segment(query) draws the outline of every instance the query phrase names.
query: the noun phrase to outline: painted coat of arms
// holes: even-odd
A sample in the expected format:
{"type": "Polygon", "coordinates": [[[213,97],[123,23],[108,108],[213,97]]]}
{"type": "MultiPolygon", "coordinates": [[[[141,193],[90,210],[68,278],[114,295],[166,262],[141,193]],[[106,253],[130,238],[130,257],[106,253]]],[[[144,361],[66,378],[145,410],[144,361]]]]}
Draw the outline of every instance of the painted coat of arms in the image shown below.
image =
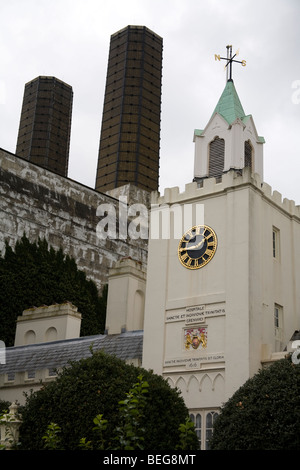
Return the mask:
{"type": "Polygon", "coordinates": [[[201,345],[203,349],[207,347],[207,328],[203,327],[198,327],[200,328],[193,328],[187,329],[184,331],[185,343],[185,349],[188,350],[191,348],[196,349],[201,345]]]}

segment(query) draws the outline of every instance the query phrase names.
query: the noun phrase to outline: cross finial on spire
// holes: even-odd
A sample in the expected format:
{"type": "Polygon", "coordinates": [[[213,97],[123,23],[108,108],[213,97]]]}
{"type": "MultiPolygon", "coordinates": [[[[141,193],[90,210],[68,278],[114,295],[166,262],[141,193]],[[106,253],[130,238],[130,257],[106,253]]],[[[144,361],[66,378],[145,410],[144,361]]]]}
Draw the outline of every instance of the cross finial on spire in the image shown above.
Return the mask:
{"type": "Polygon", "coordinates": [[[232,63],[235,62],[240,63],[243,65],[241,66],[246,66],[246,61],[244,60],[240,61],[236,60],[233,59],[238,55],[239,51],[237,51],[232,57],[232,45],[228,45],[227,48],[227,57],[220,57],[220,55],[215,54],[215,60],[226,60],[227,62],[225,66],[225,67],[227,71],[227,82],[228,80],[232,81],[232,63]]]}

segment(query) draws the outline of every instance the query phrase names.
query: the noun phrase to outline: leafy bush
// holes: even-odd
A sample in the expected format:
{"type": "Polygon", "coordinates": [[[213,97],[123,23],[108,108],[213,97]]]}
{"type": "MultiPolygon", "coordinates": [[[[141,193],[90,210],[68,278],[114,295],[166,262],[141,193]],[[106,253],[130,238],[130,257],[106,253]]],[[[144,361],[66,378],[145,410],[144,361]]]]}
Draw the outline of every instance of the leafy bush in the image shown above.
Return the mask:
{"type": "Polygon", "coordinates": [[[0,415],[4,413],[7,413],[9,409],[9,406],[12,404],[8,401],[2,400],[0,398],[0,415]]]}
{"type": "MultiPolygon", "coordinates": [[[[91,442],[92,447],[96,445],[96,437],[92,427],[96,415],[102,415],[107,422],[103,431],[103,437],[109,449],[114,447],[113,438],[115,434],[115,429],[122,424],[122,417],[119,411],[119,402],[126,400],[128,392],[136,382],[140,374],[148,384],[147,403],[144,409],[144,450],[175,450],[176,446],[180,441],[179,425],[185,422],[188,415],[188,411],[177,389],[172,389],[163,378],[149,371],[126,364],[121,360],[100,352],[94,352],[90,358],[80,360],[63,369],[59,374],[57,380],[48,384],[40,390],[27,396],[26,403],[22,413],[23,423],[20,430],[20,440],[23,449],[32,450],[38,450],[43,448],[42,438],[50,423],[54,423],[60,427],[60,442],[64,449],[69,450],[78,449],[80,440],[85,437],[85,442],[91,442]]],[[[198,444],[195,432],[193,448],[197,450],[198,444]]]]}
{"type": "Polygon", "coordinates": [[[0,338],[5,342],[6,346],[14,346],[15,330],[17,316],[21,315],[24,310],[34,306],[49,305],[68,301],[73,303],[82,315],[81,336],[103,333],[105,325],[106,303],[106,289],[100,297],[96,285],[92,280],[87,280],[84,272],[78,269],[74,259],[64,255],[62,250],[55,251],[53,247],[49,248],[47,242],[39,239],[37,243],[31,243],[24,234],[21,240],[16,243],[14,250],[7,244],[4,257],[0,257],[0,338]]]}
{"type": "MultiPolygon", "coordinates": [[[[114,442],[112,450],[144,450],[144,411],[147,401],[145,395],[148,391],[148,383],[144,381],[142,376],[138,376],[138,381],[126,395],[126,399],[119,402],[120,423],[115,431],[114,442]]],[[[108,420],[103,418],[103,414],[99,414],[93,420],[94,426],[92,431],[96,431],[98,436],[96,445],[84,437],[80,439],[79,445],[82,450],[107,450],[107,444],[105,440],[104,433],[106,431],[108,420]]],[[[49,423],[46,434],[43,437],[45,448],[51,450],[62,450],[60,435],[61,430],[60,426],[55,423],[49,423]]]]}
{"type": "Polygon", "coordinates": [[[261,370],[252,378],[247,381],[228,401],[223,407],[219,416],[216,421],[210,446],[212,450],[300,450],[300,366],[293,363],[289,357],[275,363],[269,367],[261,370]]]}

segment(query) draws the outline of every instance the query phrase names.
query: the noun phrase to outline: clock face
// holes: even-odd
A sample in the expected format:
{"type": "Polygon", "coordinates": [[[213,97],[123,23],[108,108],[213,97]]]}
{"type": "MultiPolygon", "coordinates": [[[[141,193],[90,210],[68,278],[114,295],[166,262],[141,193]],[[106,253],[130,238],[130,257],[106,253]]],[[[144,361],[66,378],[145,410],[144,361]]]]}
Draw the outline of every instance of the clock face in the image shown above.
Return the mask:
{"type": "Polygon", "coordinates": [[[217,245],[217,237],[213,229],[205,225],[199,225],[193,227],[184,234],[179,243],[178,250],[178,256],[182,265],[189,269],[199,269],[206,265],[213,257],[216,251],[217,245]]]}

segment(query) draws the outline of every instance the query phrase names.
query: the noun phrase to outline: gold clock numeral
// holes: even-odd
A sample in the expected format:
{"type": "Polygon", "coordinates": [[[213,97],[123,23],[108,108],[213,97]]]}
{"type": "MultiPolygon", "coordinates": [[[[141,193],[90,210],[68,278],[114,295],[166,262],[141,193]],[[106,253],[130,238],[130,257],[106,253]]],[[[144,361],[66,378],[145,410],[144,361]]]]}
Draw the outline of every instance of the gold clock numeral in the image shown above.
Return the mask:
{"type": "Polygon", "coordinates": [[[195,234],[194,230],[192,229],[191,228],[188,232],[188,233],[190,237],[190,238],[194,238],[195,234]]]}

